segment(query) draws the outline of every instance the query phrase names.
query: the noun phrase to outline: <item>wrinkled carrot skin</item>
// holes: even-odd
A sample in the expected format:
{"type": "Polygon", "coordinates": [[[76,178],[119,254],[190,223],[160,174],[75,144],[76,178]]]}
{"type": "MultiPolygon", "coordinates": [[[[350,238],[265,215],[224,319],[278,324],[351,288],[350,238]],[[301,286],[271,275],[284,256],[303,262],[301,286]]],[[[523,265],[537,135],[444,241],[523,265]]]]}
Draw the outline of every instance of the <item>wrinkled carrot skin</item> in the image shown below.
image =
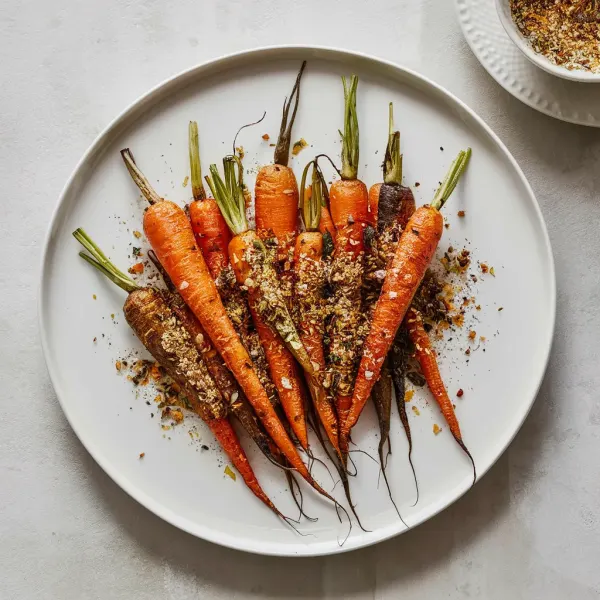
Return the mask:
{"type": "Polygon", "coordinates": [[[203,255],[213,279],[217,277],[228,262],[227,253],[228,245],[231,239],[230,231],[214,199],[210,198],[204,200],[192,202],[189,206],[189,214],[196,241],[203,255]]]}
{"type": "Polygon", "coordinates": [[[346,435],[357,421],[375,383],[379,377],[382,365],[395,337],[397,331],[409,307],[436,249],[443,232],[443,217],[439,211],[429,206],[423,206],[418,209],[409,220],[405,229],[401,236],[386,276],[380,297],[375,308],[370,330],[364,345],[364,350],[355,384],[351,410],[346,421],[341,427],[346,435]]]}
{"type": "MultiPolygon", "coordinates": [[[[294,261],[296,280],[295,298],[298,305],[297,316],[299,336],[305,347],[321,383],[326,372],[326,364],[323,345],[324,326],[322,316],[316,315],[313,320],[310,313],[319,298],[312,298],[311,294],[322,294],[322,289],[314,289],[315,283],[322,288],[324,284],[324,273],[322,261],[323,243],[323,236],[321,232],[308,231],[299,234],[296,241],[294,261]]],[[[328,439],[338,454],[340,454],[337,417],[331,402],[323,388],[322,393],[313,395],[313,401],[318,417],[324,428],[328,439]]]]}
{"type": "Polygon", "coordinates": [[[293,431],[303,449],[308,450],[308,435],[304,410],[305,398],[300,375],[294,358],[281,342],[280,338],[252,307],[251,302],[251,311],[253,320],[267,359],[271,378],[277,390],[282,407],[293,431]]]}
{"type": "Polygon", "coordinates": [[[210,419],[206,421],[213,434],[221,445],[246,484],[257,498],[278,514],[280,514],[272,502],[262,489],[251,466],[236,434],[228,419],[210,419]]]}
{"type": "Polygon", "coordinates": [[[292,169],[286,166],[276,164],[264,166],[260,169],[256,179],[255,188],[255,212],[256,228],[259,236],[263,239],[274,236],[278,239],[278,261],[284,261],[289,260],[290,252],[293,246],[297,228],[297,211],[299,196],[297,180],[292,169]]]}
{"type": "Polygon", "coordinates": [[[294,468],[314,486],[313,480],[276,414],[252,364],[250,357],[241,342],[227,315],[205,261],[195,242],[194,235],[186,215],[180,207],[169,201],[162,201],[150,206],[144,216],[144,231],[159,260],[184,299],[199,320],[240,385],[268,433],[294,468]]]}

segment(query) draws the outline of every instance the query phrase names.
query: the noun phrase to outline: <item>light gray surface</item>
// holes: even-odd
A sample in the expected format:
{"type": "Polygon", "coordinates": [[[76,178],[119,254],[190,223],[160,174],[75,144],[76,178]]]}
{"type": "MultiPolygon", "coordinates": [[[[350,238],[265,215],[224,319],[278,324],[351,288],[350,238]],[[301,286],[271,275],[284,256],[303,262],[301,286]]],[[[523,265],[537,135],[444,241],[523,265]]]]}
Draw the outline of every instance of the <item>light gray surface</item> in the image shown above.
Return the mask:
{"type": "Polygon", "coordinates": [[[600,496],[600,372],[597,355],[600,330],[599,240],[600,132],[555,121],[521,105],[493,82],[469,51],[448,0],[371,0],[314,0],[291,2],[276,0],[146,0],[78,2],[65,0],[5,0],[0,6],[0,105],[2,209],[0,220],[0,376],[2,381],[0,433],[0,597],[4,600],[123,598],[130,600],[166,598],[387,598],[590,599],[600,596],[600,527],[597,509],[600,496]],[[47,376],[37,333],[36,302],[41,246],[47,223],[64,183],[87,146],[115,115],[149,88],[184,68],[234,50],[279,43],[328,44],[367,52],[413,67],[451,90],[486,119],[517,158],[538,195],[554,248],[558,280],[557,331],[548,373],[532,413],[509,450],[466,497],[427,524],[396,539],[362,551],[320,559],[277,559],[251,556],[204,543],[164,523],[129,498],[93,462],[66,423],[47,376]]]}

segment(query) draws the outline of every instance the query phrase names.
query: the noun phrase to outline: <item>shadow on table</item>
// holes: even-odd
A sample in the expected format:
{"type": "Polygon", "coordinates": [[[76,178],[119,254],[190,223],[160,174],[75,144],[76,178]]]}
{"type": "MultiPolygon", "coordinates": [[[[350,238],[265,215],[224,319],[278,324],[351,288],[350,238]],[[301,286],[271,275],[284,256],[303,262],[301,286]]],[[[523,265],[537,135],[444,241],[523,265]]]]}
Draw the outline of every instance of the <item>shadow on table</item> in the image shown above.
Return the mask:
{"type": "MultiPolygon", "coordinates": [[[[478,539],[489,534],[526,489],[533,479],[544,442],[551,437],[555,400],[553,396],[553,359],[532,412],[510,448],[472,490],[445,511],[412,531],[373,547],[331,557],[290,559],[256,556],[220,547],[198,539],[171,526],[154,515],[128,496],[85,454],[90,463],[91,479],[120,525],[146,552],[148,562],[163,570],[165,586],[175,585],[178,598],[196,597],[193,593],[210,589],[214,597],[235,597],[239,594],[260,594],[266,597],[315,597],[352,598],[391,586],[399,590],[404,582],[419,580],[461,557],[468,558],[475,549],[478,539]]],[[[557,343],[552,357],[561,353],[557,343]]]]}

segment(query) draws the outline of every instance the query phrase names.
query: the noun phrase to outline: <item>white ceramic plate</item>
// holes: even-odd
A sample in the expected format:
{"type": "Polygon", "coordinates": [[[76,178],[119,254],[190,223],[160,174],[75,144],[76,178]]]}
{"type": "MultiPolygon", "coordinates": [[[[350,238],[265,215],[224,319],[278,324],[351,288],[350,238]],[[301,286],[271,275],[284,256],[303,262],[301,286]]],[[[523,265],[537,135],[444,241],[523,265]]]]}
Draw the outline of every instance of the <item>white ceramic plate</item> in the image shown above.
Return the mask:
{"type": "MultiPolygon", "coordinates": [[[[395,102],[397,127],[401,130],[406,183],[413,184],[418,204],[426,203],[458,150],[471,145],[474,154],[468,172],[444,211],[450,224],[440,248],[469,246],[475,259],[495,267],[496,276],[482,276],[472,290],[482,310],[469,312],[466,327],[451,334],[440,363],[452,397],[462,387],[465,396],[455,401],[464,436],[482,476],[512,440],[531,407],[546,366],[554,325],[555,283],[551,250],[539,207],[521,171],[502,143],[472,111],[437,85],[406,69],[371,58],[338,50],[288,47],[264,49],[235,55],[186,71],[151,91],[118,117],[87,151],[64,190],[50,228],[44,256],[40,300],[40,320],[43,345],[52,381],[69,422],[93,457],[122,488],[153,512],[187,532],[220,544],[252,552],[277,555],[320,555],[363,547],[388,538],[405,530],[378,481],[378,466],[363,454],[353,454],[360,474],[351,483],[357,508],[369,533],[355,526],[343,546],[338,543],[347,534],[347,523],[339,524],[333,509],[303,485],[307,513],[319,517],[318,523],[301,523],[304,538],[295,534],[253,498],[239,478],[235,483],[223,473],[226,461],[201,423],[191,417],[174,430],[161,431],[155,407],[145,404],[149,390],[137,397],[131,383],[115,372],[115,360],[139,345],[122,318],[123,293],[81,261],[71,231],[82,225],[122,269],[130,265],[131,246],[146,246],[131,233],[140,227],[144,206],[122,163],[118,150],[128,145],[161,194],[184,205],[190,198],[190,188],[182,185],[187,173],[187,121],[199,120],[203,165],[218,161],[229,149],[238,126],[255,120],[267,109],[265,122],[242,133],[238,143],[244,146],[252,186],[254,166],[271,161],[273,149],[260,138],[266,132],[276,139],[281,105],[302,59],[308,59],[294,139],[302,136],[312,145],[291,161],[297,173],[316,151],[339,157],[338,129],[342,120],[341,74],[357,73],[360,77],[358,107],[361,130],[361,178],[370,183],[378,181],[386,136],[388,101],[395,102]],[[488,340],[468,358],[464,353],[470,327],[488,340]],[[192,441],[187,431],[194,426],[203,439],[192,441]],[[457,218],[457,210],[466,210],[466,218],[457,218]],[[201,441],[212,448],[202,452],[201,441]]],[[[470,464],[453,441],[426,389],[419,389],[412,400],[421,416],[409,410],[414,442],[414,461],[420,484],[420,500],[416,507],[413,483],[406,458],[406,444],[395,409],[392,419],[392,454],[388,469],[396,502],[410,527],[423,522],[459,498],[471,485],[470,464]],[[433,424],[442,425],[442,434],[433,435],[433,424]]],[[[250,449],[250,457],[266,490],[286,513],[294,512],[281,474],[250,449]]],[[[373,407],[368,406],[352,437],[362,449],[374,454],[378,445],[373,407]]],[[[324,470],[317,465],[315,475],[328,488],[334,487],[324,470]]],[[[338,484],[334,495],[343,498],[338,484]]]]}
{"type": "Polygon", "coordinates": [[[466,40],[476,57],[488,72],[501,86],[518,99],[536,110],[558,119],[587,126],[600,127],[600,85],[571,81],[551,75],[532,63],[512,41],[502,25],[496,9],[495,0],[455,0],[459,22],[466,40]]]}

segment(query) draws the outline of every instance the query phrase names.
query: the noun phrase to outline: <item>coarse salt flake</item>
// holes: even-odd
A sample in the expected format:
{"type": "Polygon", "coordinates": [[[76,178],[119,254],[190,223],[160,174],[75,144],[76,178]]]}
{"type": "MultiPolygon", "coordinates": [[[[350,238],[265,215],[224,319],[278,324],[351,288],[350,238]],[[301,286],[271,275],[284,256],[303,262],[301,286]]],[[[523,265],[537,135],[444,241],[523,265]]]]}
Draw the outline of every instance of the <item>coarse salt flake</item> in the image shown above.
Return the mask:
{"type": "Polygon", "coordinates": [[[370,380],[371,380],[374,374],[372,371],[365,371],[365,379],[370,380]]]}
{"type": "Polygon", "coordinates": [[[179,289],[180,290],[184,290],[188,288],[189,287],[189,283],[186,281],[184,281],[180,284],[179,289]]]}
{"type": "Polygon", "coordinates": [[[282,377],[281,380],[281,384],[283,388],[289,390],[293,389],[293,388],[290,381],[287,377],[282,377]]]}

